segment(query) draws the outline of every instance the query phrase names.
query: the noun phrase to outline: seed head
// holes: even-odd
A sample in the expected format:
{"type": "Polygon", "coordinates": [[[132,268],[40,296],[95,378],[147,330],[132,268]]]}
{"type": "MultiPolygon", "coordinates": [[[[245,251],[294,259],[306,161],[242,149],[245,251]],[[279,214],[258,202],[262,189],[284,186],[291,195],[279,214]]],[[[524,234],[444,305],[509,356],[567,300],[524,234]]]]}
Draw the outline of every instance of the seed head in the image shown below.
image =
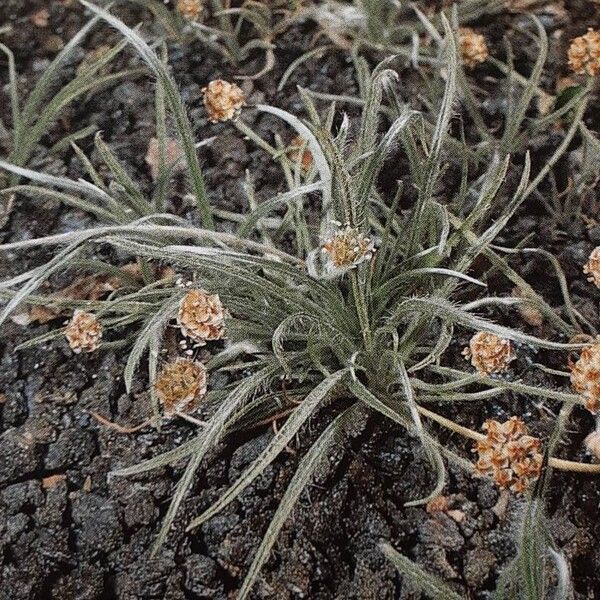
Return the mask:
{"type": "Polygon", "coordinates": [[[523,493],[532,481],[538,478],[541,470],[542,456],[539,451],[541,444],[540,440],[529,435],[526,425],[518,417],[514,416],[503,423],[493,420],[486,421],[482,428],[486,433],[486,438],[478,442],[474,451],[478,453],[479,458],[475,466],[477,472],[492,477],[497,485],[502,488],[508,488],[517,493],[523,493]]]}
{"type": "Polygon", "coordinates": [[[93,314],[80,310],[76,310],[65,331],[65,335],[72,350],[77,354],[84,352],[90,353],[96,350],[100,343],[102,336],[102,325],[93,314]]]}
{"type": "Polygon", "coordinates": [[[186,19],[190,21],[195,21],[199,20],[203,8],[201,0],[178,0],[176,7],[177,12],[178,12],[186,19]]]}
{"type": "Polygon", "coordinates": [[[588,281],[595,284],[596,286],[600,288],[600,245],[593,250],[589,256],[587,263],[583,266],[583,272],[588,275],[588,281]]]}
{"type": "Polygon", "coordinates": [[[569,66],[576,74],[594,76],[600,74],[600,33],[591,28],[589,28],[587,33],[572,40],[568,52],[568,58],[569,66]]]}
{"type": "Polygon", "coordinates": [[[505,372],[508,370],[510,362],[516,358],[510,341],[502,338],[493,333],[489,332],[480,331],[473,336],[469,343],[469,347],[465,348],[462,353],[481,374],[488,375],[505,372]]]}
{"type": "Polygon", "coordinates": [[[289,146],[288,157],[293,163],[300,162],[302,170],[306,172],[309,171],[313,164],[313,156],[306,146],[306,140],[300,136],[296,136],[291,141],[289,146]]]}
{"type": "Polygon", "coordinates": [[[600,342],[583,349],[577,362],[569,364],[571,371],[571,384],[574,390],[584,398],[586,407],[591,413],[598,413],[600,410],[600,342]]]}
{"type": "Polygon", "coordinates": [[[198,343],[204,344],[208,341],[220,340],[224,334],[224,325],[225,311],[218,294],[209,294],[205,291],[200,289],[192,289],[184,296],[180,303],[177,318],[177,322],[183,334],[198,343]]]}
{"type": "Polygon", "coordinates": [[[352,268],[363,262],[371,259],[374,252],[374,242],[369,238],[365,236],[356,228],[347,225],[338,229],[329,240],[326,241],[322,248],[323,252],[327,253],[332,264],[337,269],[352,268]]]}
{"type": "Polygon", "coordinates": [[[483,63],[488,58],[489,54],[485,38],[482,34],[477,34],[472,28],[465,27],[459,29],[459,47],[463,62],[467,68],[472,69],[476,67],[479,63],[483,63]]]}
{"type": "Polygon", "coordinates": [[[207,390],[207,371],[202,363],[186,359],[179,359],[174,362],[168,363],[162,370],[155,382],[154,387],[159,399],[163,405],[165,415],[170,416],[179,412],[190,413],[197,409],[207,390]]]}
{"type": "Polygon", "coordinates": [[[238,115],[245,102],[245,96],[242,90],[235,84],[230,83],[223,80],[213,80],[206,87],[202,88],[204,104],[207,110],[211,122],[215,123],[220,121],[224,122],[232,119],[238,115]]]}

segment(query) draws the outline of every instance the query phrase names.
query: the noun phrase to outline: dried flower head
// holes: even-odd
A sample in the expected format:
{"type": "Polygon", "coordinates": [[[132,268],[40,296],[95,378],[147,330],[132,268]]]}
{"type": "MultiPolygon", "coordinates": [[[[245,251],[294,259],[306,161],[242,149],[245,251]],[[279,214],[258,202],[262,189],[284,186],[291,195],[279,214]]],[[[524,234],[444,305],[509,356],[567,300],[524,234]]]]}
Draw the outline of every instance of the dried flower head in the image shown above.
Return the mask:
{"type": "Polygon", "coordinates": [[[372,258],[374,250],[374,241],[365,236],[356,228],[347,225],[338,229],[329,240],[326,241],[322,248],[323,252],[327,253],[333,266],[338,269],[350,268],[372,258]]]}
{"type": "Polygon", "coordinates": [[[576,392],[582,395],[585,401],[586,408],[593,413],[598,413],[600,410],[600,342],[583,349],[578,360],[574,363],[570,363],[571,375],[571,385],[576,392]]]}
{"type": "Polygon", "coordinates": [[[593,283],[600,288],[600,246],[594,249],[589,256],[587,263],[583,266],[583,273],[590,276],[586,279],[590,282],[593,283]]]}
{"type": "Polygon", "coordinates": [[[471,339],[469,343],[469,347],[465,348],[462,353],[481,374],[487,375],[505,372],[508,370],[510,362],[516,358],[510,341],[502,338],[493,333],[481,331],[475,334],[471,339]]]}
{"type": "Polygon", "coordinates": [[[76,310],[65,331],[65,335],[72,350],[78,354],[82,352],[94,352],[98,347],[102,337],[102,325],[93,314],[80,310],[76,310]]]}
{"type": "Polygon", "coordinates": [[[291,161],[295,163],[300,161],[300,165],[303,171],[309,171],[313,164],[313,156],[306,146],[306,140],[300,136],[296,136],[291,141],[289,145],[288,156],[291,161]]]}
{"type": "Polygon", "coordinates": [[[474,451],[478,453],[479,458],[475,466],[477,473],[491,476],[499,487],[508,488],[517,493],[523,493],[532,481],[538,478],[541,470],[542,456],[539,451],[541,446],[540,440],[529,435],[526,425],[518,417],[514,416],[503,423],[493,420],[486,421],[482,429],[487,432],[485,439],[478,442],[474,451]]]}
{"type": "Polygon", "coordinates": [[[154,387],[158,397],[163,405],[165,415],[170,416],[176,413],[183,413],[188,414],[196,410],[207,391],[207,371],[202,363],[186,359],[179,359],[168,364],[163,368],[155,382],[154,387]]]}
{"type": "Polygon", "coordinates": [[[192,289],[184,296],[180,303],[177,318],[177,322],[183,334],[198,343],[203,344],[207,341],[214,341],[222,338],[224,334],[224,325],[225,311],[218,294],[209,294],[205,291],[200,289],[192,289]]]}
{"type": "Polygon", "coordinates": [[[204,104],[207,110],[211,122],[215,123],[219,121],[227,121],[234,118],[238,114],[245,102],[245,96],[242,90],[235,84],[230,83],[223,80],[213,80],[206,87],[202,88],[204,104]]]}
{"type": "Polygon", "coordinates": [[[591,28],[589,28],[587,33],[572,40],[568,52],[568,58],[569,66],[576,74],[594,76],[600,74],[600,33],[591,28]]]}
{"type": "Polygon", "coordinates": [[[203,4],[201,0],[178,0],[177,2],[176,9],[184,18],[191,21],[198,21],[202,12],[203,4]]]}
{"type": "Polygon", "coordinates": [[[486,41],[484,36],[476,33],[472,28],[465,27],[459,29],[459,48],[462,59],[465,66],[470,69],[474,68],[480,63],[485,62],[489,55],[486,41]]]}

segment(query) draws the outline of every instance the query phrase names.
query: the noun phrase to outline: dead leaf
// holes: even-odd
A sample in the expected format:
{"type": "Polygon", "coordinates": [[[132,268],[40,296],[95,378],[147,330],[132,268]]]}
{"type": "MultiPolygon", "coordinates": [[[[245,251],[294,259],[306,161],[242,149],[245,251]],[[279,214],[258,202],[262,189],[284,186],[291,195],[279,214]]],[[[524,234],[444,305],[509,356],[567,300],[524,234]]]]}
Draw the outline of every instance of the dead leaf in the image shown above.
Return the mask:
{"type": "Polygon", "coordinates": [[[449,500],[447,496],[440,495],[430,500],[426,505],[426,510],[429,514],[437,512],[447,512],[449,507],[449,500]]]}
{"type": "MultiPolygon", "coordinates": [[[[531,303],[518,304],[518,311],[525,322],[534,327],[539,327],[544,323],[544,318],[541,312],[531,303]]],[[[513,290],[513,295],[518,298],[526,299],[527,297],[523,290],[516,286],[513,290]]]]}
{"type": "MultiPolygon", "coordinates": [[[[96,274],[81,277],[65,288],[49,296],[49,300],[86,300],[93,301],[101,299],[105,295],[118,289],[123,286],[123,278],[118,276],[106,274],[96,274]]],[[[34,305],[26,312],[22,312],[12,316],[10,320],[20,325],[29,325],[33,323],[44,324],[70,311],[45,305],[34,305]]],[[[124,273],[139,281],[142,279],[141,272],[137,263],[130,263],[120,268],[124,273]]]]}
{"type": "MultiPolygon", "coordinates": [[[[185,163],[183,160],[183,151],[176,139],[167,139],[166,154],[166,167],[175,171],[182,171],[185,167],[185,163]]],[[[152,179],[156,181],[159,175],[159,147],[157,138],[151,138],[145,160],[149,166],[152,179]]]]}
{"type": "MultiPolygon", "coordinates": [[[[77,279],[69,286],[48,296],[48,305],[35,305],[27,310],[12,315],[11,320],[18,325],[25,326],[36,323],[43,324],[70,313],[70,309],[65,309],[49,306],[53,300],[79,300],[94,301],[99,300],[108,294],[119,289],[124,285],[125,277],[103,273],[84,276],[77,279]]],[[[142,274],[138,263],[129,263],[119,268],[125,274],[138,282],[142,282],[142,274]]],[[[155,276],[162,279],[166,279],[175,276],[175,271],[169,266],[155,268],[155,276]]]]}

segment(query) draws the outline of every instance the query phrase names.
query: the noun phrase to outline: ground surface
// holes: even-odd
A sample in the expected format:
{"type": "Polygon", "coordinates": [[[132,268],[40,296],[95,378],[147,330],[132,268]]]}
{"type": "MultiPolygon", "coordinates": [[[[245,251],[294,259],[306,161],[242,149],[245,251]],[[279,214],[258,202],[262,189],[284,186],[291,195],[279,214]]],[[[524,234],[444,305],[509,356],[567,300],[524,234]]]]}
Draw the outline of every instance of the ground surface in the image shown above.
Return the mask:
{"type": "MultiPolygon", "coordinates": [[[[181,470],[181,464],[131,479],[107,478],[108,472],[173,447],[192,436],[193,426],[174,421],[159,433],[148,430],[126,436],[103,425],[90,415],[91,410],[121,424],[138,424],[148,412],[146,382],[141,381],[131,395],[126,395],[121,377],[124,353],[110,352],[75,357],[64,342],[14,354],[14,346],[32,335],[31,329],[11,323],[3,328],[0,344],[0,598],[17,600],[74,599],[231,599],[302,452],[282,456],[239,500],[196,532],[184,534],[185,524],[210,504],[266,444],[272,433],[268,428],[231,439],[202,469],[164,549],[153,559],[147,554],[181,470]]],[[[365,430],[338,458],[334,468],[305,493],[291,528],[286,528],[255,592],[255,599],[371,599],[416,598],[376,548],[382,538],[446,580],[466,598],[488,598],[501,568],[514,554],[514,517],[523,507],[514,499],[505,510],[493,485],[452,470],[446,492],[458,514],[428,513],[422,508],[404,508],[403,503],[427,493],[430,483],[418,446],[396,427],[369,421],[365,430]]],[[[171,62],[198,131],[220,136],[203,154],[211,198],[218,207],[239,211],[245,202],[240,186],[246,167],[251,169],[260,198],[278,191],[279,169],[230,127],[210,127],[201,108],[200,89],[208,80],[230,75],[222,60],[197,44],[171,48],[171,62]]],[[[81,165],[68,150],[48,157],[48,147],[67,133],[94,122],[134,174],[148,186],[150,181],[144,155],[154,131],[151,84],[144,78],[119,84],[72,107],[43,141],[32,163],[48,172],[81,177],[81,165]]],[[[555,540],[570,559],[577,599],[600,597],[599,501],[600,482],[587,477],[556,474],[548,502],[555,540]]],[[[580,269],[591,249],[600,243],[600,226],[586,227],[583,221],[554,219],[533,202],[524,207],[501,241],[511,246],[533,232],[529,245],[541,245],[557,255],[566,273],[576,306],[597,325],[600,293],[587,283],[580,269]]],[[[298,70],[282,93],[275,89],[286,66],[307,48],[315,31],[309,23],[290,30],[278,42],[278,63],[273,73],[245,87],[251,98],[299,112],[295,84],[330,93],[356,94],[353,67],[343,52],[335,52],[298,70]]],[[[21,3],[8,0],[0,8],[0,23],[13,26],[0,39],[14,50],[24,91],[43,72],[52,56],[84,21],[77,3],[53,2],[47,27],[33,27],[28,16],[46,2],[21,3]]],[[[84,227],[92,222],[86,215],[50,203],[18,202],[1,238],[8,241],[84,227]]],[[[526,414],[531,427],[541,435],[551,430],[552,417],[530,400],[509,395],[493,407],[461,407],[460,421],[477,429],[488,416],[526,414]]],[[[563,39],[553,38],[548,87],[564,69],[564,41],[599,20],[595,4],[566,1],[567,17],[562,22],[563,39]]],[[[514,265],[552,302],[559,303],[559,293],[543,262],[529,259],[514,265]]],[[[581,441],[593,425],[591,417],[583,411],[576,413],[564,454],[584,461],[581,441]]],[[[509,16],[478,24],[490,40],[497,45],[519,17],[509,16]]],[[[534,170],[561,138],[561,129],[540,136],[534,155],[534,170]]],[[[23,256],[0,263],[2,277],[23,270],[23,256]]],[[[90,50],[106,41],[105,29],[91,35],[85,46],[90,50]]],[[[458,361],[465,338],[458,339],[448,362],[458,361]]],[[[466,454],[470,448],[459,440],[448,440],[466,454]]],[[[562,369],[557,357],[544,356],[545,362],[562,369]]],[[[256,125],[269,136],[269,122],[265,119],[256,125]]],[[[549,16],[545,22],[551,33],[559,27],[549,16]]],[[[315,423],[306,437],[314,437],[321,428],[315,423]]],[[[544,328],[532,329],[523,322],[523,327],[543,336],[544,328]]],[[[125,52],[122,63],[134,60],[132,52],[125,52]]],[[[24,259],[32,264],[41,257],[32,254],[24,259]]],[[[525,375],[533,382],[541,383],[541,376],[525,375]]],[[[403,80],[408,87],[413,80],[407,73],[403,80]]]]}

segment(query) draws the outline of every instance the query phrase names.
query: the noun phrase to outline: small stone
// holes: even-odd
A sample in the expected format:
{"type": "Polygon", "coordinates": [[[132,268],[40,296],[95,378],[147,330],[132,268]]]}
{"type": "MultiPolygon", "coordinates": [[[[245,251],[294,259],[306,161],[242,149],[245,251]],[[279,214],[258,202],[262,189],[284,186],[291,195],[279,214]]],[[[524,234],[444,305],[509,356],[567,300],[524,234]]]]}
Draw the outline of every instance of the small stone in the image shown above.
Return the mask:
{"type": "Polygon", "coordinates": [[[45,38],[43,45],[44,50],[50,54],[56,54],[61,51],[64,47],[64,41],[60,36],[56,35],[50,35],[45,38]]]}
{"type": "Polygon", "coordinates": [[[139,488],[129,498],[123,512],[125,522],[128,527],[135,527],[152,524],[158,515],[158,509],[155,504],[152,496],[149,491],[139,488]]]}
{"type": "Polygon", "coordinates": [[[42,479],[42,489],[47,490],[54,488],[62,482],[66,480],[66,475],[62,474],[57,474],[46,477],[42,479]]]}
{"type": "Polygon", "coordinates": [[[49,25],[50,14],[48,9],[43,8],[33,13],[30,17],[30,20],[33,25],[39,28],[45,28],[49,25]]]}
{"type": "Polygon", "coordinates": [[[115,502],[93,493],[76,495],[73,499],[72,508],[76,546],[85,555],[94,555],[100,552],[109,553],[114,551],[123,543],[123,535],[118,515],[118,510],[115,502]]]}
{"type": "Polygon", "coordinates": [[[468,552],[466,558],[464,572],[465,579],[470,586],[475,589],[480,589],[489,577],[496,564],[496,556],[490,551],[482,548],[478,548],[468,552]]]}
{"type": "Polygon", "coordinates": [[[465,541],[457,525],[454,521],[444,514],[438,514],[435,519],[431,518],[424,522],[419,532],[420,542],[426,545],[437,546],[448,549],[457,550],[464,546],[465,541]]]}
{"type": "Polygon", "coordinates": [[[74,429],[69,428],[63,431],[59,436],[56,442],[50,446],[45,462],[46,469],[63,471],[69,468],[76,466],[80,467],[89,464],[96,450],[96,445],[92,433],[84,430],[74,429]]]}
{"type": "Polygon", "coordinates": [[[36,443],[32,435],[23,431],[20,427],[16,429],[9,429],[0,435],[0,485],[4,485],[10,483],[34,473],[41,467],[43,455],[41,446],[36,443]]]}
{"type": "Polygon", "coordinates": [[[187,591],[200,597],[213,598],[219,586],[217,575],[217,564],[211,557],[194,554],[186,558],[185,565],[185,581],[184,586],[187,591]]]}

